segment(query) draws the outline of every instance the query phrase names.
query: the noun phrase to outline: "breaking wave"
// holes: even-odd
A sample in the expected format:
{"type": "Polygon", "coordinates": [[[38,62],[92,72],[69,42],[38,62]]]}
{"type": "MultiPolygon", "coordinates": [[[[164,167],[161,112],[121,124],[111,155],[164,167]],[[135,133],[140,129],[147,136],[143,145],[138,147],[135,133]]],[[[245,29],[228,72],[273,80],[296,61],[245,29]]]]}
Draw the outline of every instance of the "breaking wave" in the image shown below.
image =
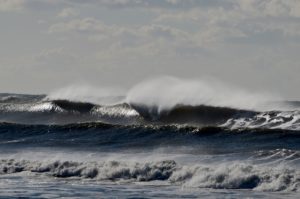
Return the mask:
{"type": "Polygon", "coordinates": [[[157,125],[177,124],[194,126],[199,127],[207,126],[226,127],[231,129],[250,128],[300,130],[300,102],[294,101],[282,101],[279,97],[268,94],[247,92],[235,86],[223,83],[216,80],[184,80],[171,77],[163,77],[145,81],[133,87],[125,94],[116,89],[99,89],[83,86],[73,86],[61,89],[47,95],[30,95],[8,94],[0,94],[0,122],[5,122],[31,124],[67,124],[87,122],[102,122],[111,124],[134,125],[142,125],[146,124],[157,125]]]}
{"type": "Polygon", "coordinates": [[[224,163],[216,165],[203,165],[183,166],[177,163],[173,160],[167,160],[155,162],[132,162],[112,161],[96,162],[56,161],[37,161],[8,159],[2,159],[0,162],[0,174],[7,174],[25,172],[37,173],[60,178],[80,178],[91,179],[101,181],[111,181],[116,182],[120,181],[135,182],[165,181],[169,184],[179,185],[185,187],[209,188],[218,189],[251,189],[263,191],[299,191],[300,185],[300,172],[296,169],[277,166],[278,167],[270,167],[259,165],[252,165],[238,162],[229,164],[224,163]]]}
{"type": "MultiPolygon", "coordinates": [[[[5,122],[31,124],[68,124],[80,122],[102,122],[114,124],[132,125],[153,124],[159,125],[170,124],[177,124],[195,126],[216,126],[225,127],[233,129],[248,128],[280,129],[295,130],[300,130],[300,111],[296,109],[294,110],[287,110],[259,111],[244,109],[238,109],[230,107],[226,107],[202,105],[190,105],[178,104],[171,108],[158,111],[156,106],[152,107],[146,104],[133,103],[126,103],[124,102],[112,105],[104,105],[88,102],[72,101],[60,99],[51,100],[47,99],[43,96],[9,95],[2,95],[2,100],[0,103],[0,121],[5,122]]],[[[290,102],[291,106],[295,106],[296,102],[290,102]]]]}

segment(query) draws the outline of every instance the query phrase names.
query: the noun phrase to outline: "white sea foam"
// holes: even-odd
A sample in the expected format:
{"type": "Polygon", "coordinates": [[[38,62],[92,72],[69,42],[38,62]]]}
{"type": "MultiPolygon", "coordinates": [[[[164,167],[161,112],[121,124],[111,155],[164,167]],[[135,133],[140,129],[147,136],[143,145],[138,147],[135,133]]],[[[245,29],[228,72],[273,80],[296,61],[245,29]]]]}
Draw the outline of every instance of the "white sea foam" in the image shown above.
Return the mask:
{"type": "Polygon", "coordinates": [[[101,106],[97,107],[92,110],[92,114],[100,115],[108,117],[116,118],[133,117],[139,117],[139,113],[135,110],[129,107],[124,106],[126,105],[120,104],[122,105],[108,106],[101,106]]]}
{"type": "Polygon", "coordinates": [[[296,130],[300,130],[300,112],[298,111],[279,111],[275,112],[265,112],[259,113],[255,115],[252,117],[242,117],[232,118],[225,122],[225,123],[219,126],[223,127],[228,127],[232,129],[247,128],[253,128],[251,129],[257,128],[278,129],[296,130]]]}
{"type": "Polygon", "coordinates": [[[79,180],[83,178],[90,178],[101,181],[106,180],[134,182],[165,181],[171,184],[179,185],[185,187],[209,188],[220,189],[251,189],[263,191],[299,191],[300,185],[300,174],[299,170],[285,166],[280,165],[275,167],[271,167],[254,165],[238,162],[224,163],[209,165],[204,164],[186,165],[181,166],[173,160],[169,160],[145,162],[115,161],[91,162],[58,161],[34,161],[24,160],[6,159],[0,161],[0,174],[7,174],[23,172],[27,172],[45,174],[48,176],[68,178],[66,177],[77,177],[79,180]]]}
{"type": "Polygon", "coordinates": [[[208,188],[233,189],[252,189],[264,191],[298,191],[300,184],[300,175],[299,171],[292,169],[282,167],[272,168],[239,163],[233,164],[223,164],[207,166],[198,165],[191,167],[183,167],[172,174],[170,180],[174,182],[183,181],[183,186],[192,187],[208,188]]]}
{"type": "Polygon", "coordinates": [[[27,111],[32,112],[46,112],[51,111],[60,112],[64,112],[62,111],[64,110],[50,102],[44,102],[40,103],[34,104],[33,105],[29,107],[27,111]]]}
{"type": "Polygon", "coordinates": [[[5,104],[0,106],[1,111],[6,112],[48,112],[50,111],[63,112],[63,110],[57,106],[50,102],[37,102],[35,103],[29,103],[11,104],[5,104]]]}

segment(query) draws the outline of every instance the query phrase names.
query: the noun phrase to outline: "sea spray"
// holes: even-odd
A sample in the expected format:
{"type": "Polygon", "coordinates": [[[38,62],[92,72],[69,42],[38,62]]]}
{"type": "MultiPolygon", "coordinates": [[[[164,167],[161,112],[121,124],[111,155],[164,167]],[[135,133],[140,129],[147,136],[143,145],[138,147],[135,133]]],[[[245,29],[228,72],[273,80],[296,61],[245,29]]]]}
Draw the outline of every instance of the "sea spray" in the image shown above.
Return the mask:
{"type": "Polygon", "coordinates": [[[216,80],[190,80],[180,79],[173,77],[161,77],[148,80],[140,83],[131,88],[127,94],[126,100],[129,104],[138,105],[143,105],[149,108],[150,111],[159,113],[163,111],[169,110],[178,105],[186,105],[195,106],[202,105],[223,107],[227,107],[250,110],[259,110],[257,111],[267,110],[280,109],[280,106],[273,107],[267,102],[280,100],[279,96],[263,93],[256,93],[250,92],[229,84],[216,80]]]}

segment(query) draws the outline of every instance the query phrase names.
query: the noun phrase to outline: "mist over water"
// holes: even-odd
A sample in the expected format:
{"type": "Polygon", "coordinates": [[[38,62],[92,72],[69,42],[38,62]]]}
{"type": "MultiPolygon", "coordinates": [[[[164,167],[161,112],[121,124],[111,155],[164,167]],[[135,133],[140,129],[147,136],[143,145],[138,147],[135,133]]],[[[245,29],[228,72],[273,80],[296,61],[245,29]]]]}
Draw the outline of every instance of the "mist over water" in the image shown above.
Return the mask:
{"type": "Polygon", "coordinates": [[[189,80],[172,77],[162,77],[158,78],[155,78],[139,83],[129,90],[126,96],[126,100],[128,103],[139,104],[143,104],[150,107],[157,107],[159,113],[161,110],[168,110],[178,105],[189,105],[193,106],[202,105],[224,107],[228,107],[249,110],[265,110],[280,109],[280,106],[273,106],[268,105],[268,102],[277,101],[281,100],[279,96],[263,93],[257,93],[251,92],[230,84],[213,79],[207,80],[189,80]]]}
{"type": "Polygon", "coordinates": [[[270,104],[270,102],[279,102],[284,100],[278,95],[265,92],[258,92],[248,91],[235,85],[226,83],[213,78],[193,79],[195,80],[182,79],[169,76],[161,76],[143,81],[133,86],[127,90],[123,88],[114,88],[98,87],[87,85],[80,85],[75,84],[55,90],[49,93],[46,98],[51,100],[60,99],[73,101],[90,102],[98,104],[113,104],[125,102],[129,104],[137,104],[144,105],[148,107],[157,108],[158,112],[169,110],[178,105],[185,105],[196,106],[201,105],[225,107],[229,107],[239,109],[263,111],[270,110],[279,110],[288,108],[284,103],[270,104]]]}
{"type": "Polygon", "coordinates": [[[120,97],[125,95],[125,93],[124,89],[118,88],[113,88],[97,87],[86,84],[73,84],[53,91],[48,94],[45,99],[52,100],[58,100],[56,99],[63,100],[77,101],[84,102],[90,102],[92,103],[105,105],[106,104],[115,104],[119,102],[124,98],[120,97]]]}

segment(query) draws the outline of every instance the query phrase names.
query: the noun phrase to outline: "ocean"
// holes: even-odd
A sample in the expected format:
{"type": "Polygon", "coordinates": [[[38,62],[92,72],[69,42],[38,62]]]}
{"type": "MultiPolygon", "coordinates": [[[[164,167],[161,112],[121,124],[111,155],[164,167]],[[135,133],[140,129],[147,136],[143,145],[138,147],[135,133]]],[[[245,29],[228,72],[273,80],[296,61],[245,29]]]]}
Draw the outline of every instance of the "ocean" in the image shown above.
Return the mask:
{"type": "Polygon", "coordinates": [[[170,198],[300,198],[300,101],[273,101],[268,103],[268,109],[228,106],[224,104],[195,104],[177,103],[164,109],[154,104],[128,100],[122,96],[114,96],[110,103],[98,103],[73,99],[53,99],[45,95],[2,94],[0,98],[0,198],[170,198]]]}

